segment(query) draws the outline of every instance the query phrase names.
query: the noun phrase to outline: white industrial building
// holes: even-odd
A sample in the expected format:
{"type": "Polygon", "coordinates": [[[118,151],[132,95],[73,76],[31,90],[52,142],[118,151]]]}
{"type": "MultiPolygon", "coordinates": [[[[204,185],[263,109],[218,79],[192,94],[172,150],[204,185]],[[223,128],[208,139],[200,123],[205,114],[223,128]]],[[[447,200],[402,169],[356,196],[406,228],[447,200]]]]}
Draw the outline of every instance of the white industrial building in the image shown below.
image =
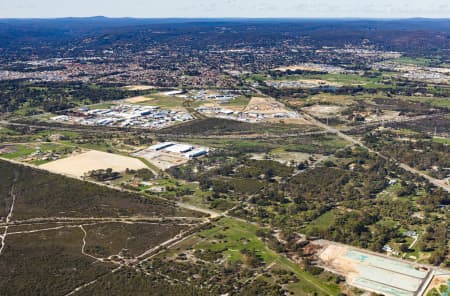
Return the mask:
{"type": "Polygon", "coordinates": [[[209,149],[207,148],[197,148],[193,150],[184,154],[186,158],[194,158],[209,154],[208,153],[209,151],[209,149]]]}
{"type": "Polygon", "coordinates": [[[184,144],[176,144],[169,147],[165,148],[165,151],[173,153],[177,153],[181,154],[182,153],[186,153],[194,149],[194,147],[190,145],[184,144]]]}
{"type": "Polygon", "coordinates": [[[189,159],[198,157],[209,154],[209,148],[205,147],[198,147],[191,145],[182,143],[166,142],[162,142],[157,144],[153,145],[146,149],[146,151],[151,151],[163,153],[167,153],[184,157],[189,159]]]}
{"type": "Polygon", "coordinates": [[[174,143],[168,142],[162,142],[164,143],[159,143],[155,145],[149,147],[150,150],[154,150],[157,151],[162,150],[171,146],[175,145],[174,143]]]}

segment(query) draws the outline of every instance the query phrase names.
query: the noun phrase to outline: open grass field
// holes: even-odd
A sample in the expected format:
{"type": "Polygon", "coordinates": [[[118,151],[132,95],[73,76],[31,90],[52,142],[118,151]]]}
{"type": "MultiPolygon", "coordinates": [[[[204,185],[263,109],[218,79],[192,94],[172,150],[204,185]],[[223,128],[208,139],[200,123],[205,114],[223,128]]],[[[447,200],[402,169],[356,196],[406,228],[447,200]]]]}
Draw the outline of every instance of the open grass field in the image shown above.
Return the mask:
{"type": "Polygon", "coordinates": [[[281,78],[285,80],[296,81],[306,81],[310,80],[314,82],[315,81],[323,81],[331,83],[331,85],[342,85],[346,86],[363,85],[366,87],[382,88],[384,86],[381,82],[382,78],[381,77],[375,78],[371,78],[365,77],[355,74],[304,74],[300,75],[296,74],[295,75],[291,75],[281,78]]]}
{"type": "Polygon", "coordinates": [[[119,101],[110,102],[106,101],[108,102],[104,102],[91,105],[87,106],[91,109],[108,109],[119,104],[119,101]]]}
{"type": "Polygon", "coordinates": [[[399,98],[422,102],[424,103],[428,103],[432,106],[438,108],[445,108],[450,109],[450,98],[441,98],[437,97],[433,98],[427,97],[409,97],[403,98],[401,97],[399,98]]]}
{"type": "Polygon", "coordinates": [[[256,235],[257,227],[250,224],[239,222],[229,218],[225,218],[217,222],[213,228],[200,232],[198,236],[207,240],[198,244],[193,248],[200,250],[220,251],[221,255],[228,261],[232,262],[239,261],[243,261],[243,254],[240,252],[245,249],[250,250],[255,250],[257,255],[261,257],[265,264],[268,265],[277,259],[277,255],[265,246],[261,240],[256,235]]]}
{"type": "Polygon", "coordinates": [[[221,104],[223,106],[229,108],[233,108],[233,107],[237,109],[240,108],[244,108],[249,104],[250,100],[250,99],[244,96],[240,96],[235,98],[229,102],[221,104]]]}
{"type": "Polygon", "coordinates": [[[93,150],[83,153],[42,165],[41,168],[56,173],[73,176],[81,177],[86,173],[93,170],[112,168],[113,171],[124,172],[127,168],[136,170],[146,168],[148,167],[139,160],[134,158],[93,150]]]}
{"type": "Polygon", "coordinates": [[[136,96],[138,97],[134,97],[126,99],[123,101],[126,103],[134,104],[146,102],[150,101],[150,98],[145,96],[136,96]]]}
{"type": "Polygon", "coordinates": [[[4,146],[0,146],[0,156],[9,159],[13,159],[27,156],[35,151],[35,149],[28,146],[22,145],[2,145],[4,146]]]}
{"type": "Polygon", "coordinates": [[[432,141],[438,143],[440,143],[446,145],[450,145],[450,139],[441,137],[433,137],[432,141]]]}
{"type": "Polygon", "coordinates": [[[69,144],[57,143],[43,142],[35,143],[32,142],[27,144],[10,144],[0,145],[0,156],[9,159],[16,160],[37,165],[39,165],[47,163],[54,159],[61,158],[74,152],[76,149],[75,147],[69,144]]]}
{"type": "Polygon", "coordinates": [[[298,265],[290,261],[286,258],[270,249],[264,244],[256,234],[259,228],[251,224],[242,222],[227,218],[223,218],[217,222],[213,228],[201,232],[197,235],[201,238],[193,247],[196,250],[208,250],[214,252],[218,252],[223,255],[224,259],[229,262],[245,261],[242,250],[249,250],[256,254],[263,262],[265,266],[274,265],[276,268],[292,272],[297,276],[300,281],[296,284],[289,287],[289,290],[294,291],[300,295],[305,295],[312,292],[317,292],[317,295],[337,295],[339,292],[339,286],[331,284],[313,276],[305,271],[298,265]]]}
{"type": "Polygon", "coordinates": [[[430,65],[433,61],[432,59],[424,58],[419,58],[405,57],[402,57],[394,59],[392,61],[400,64],[411,65],[426,67],[430,65]]]}
{"type": "Polygon", "coordinates": [[[146,96],[148,98],[146,102],[141,102],[143,105],[144,103],[147,105],[158,106],[162,108],[174,109],[179,109],[183,108],[183,104],[186,100],[183,98],[178,97],[174,96],[169,96],[162,94],[156,94],[152,95],[146,96]]]}
{"type": "Polygon", "coordinates": [[[320,216],[316,219],[309,223],[305,229],[306,232],[313,230],[316,232],[319,231],[323,231],[327,229],[331,226],[334,225],[336,219],[336,215],[339,210],[335,209],[327,212],[320,216]]]}
{"type": "Polygon", "coordinates": [[[183,105],[186,101],[186,99],[180,97],[174,96],[169,96],[163,93],[153,93],[155,94],[144,95],[133,97],[128,98],[122,101],[128,104],[137,104],[153,106],[157,106],[162,108],[179,110],[182,109],[184,110],[183,105]]]}

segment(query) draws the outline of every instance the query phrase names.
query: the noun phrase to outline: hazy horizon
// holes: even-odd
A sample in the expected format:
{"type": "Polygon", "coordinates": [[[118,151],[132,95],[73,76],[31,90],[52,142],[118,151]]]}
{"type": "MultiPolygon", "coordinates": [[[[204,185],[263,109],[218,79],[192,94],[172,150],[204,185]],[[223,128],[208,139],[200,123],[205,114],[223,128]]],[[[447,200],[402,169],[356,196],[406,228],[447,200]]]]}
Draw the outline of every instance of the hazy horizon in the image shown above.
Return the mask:
{"type": "Polygon", "coordinates": [[[0,19],[7,20],[47,20],[70,19],[92,19],[96,18],[101,19],[101,18],[108,19],[119,19],[152,20],[203,20],[207,21],[222,20],[231,20],[229,21],[238,20],[375,20],[379,21],[402,20],[450,20],[450,17],[375,17],[332,17],[334,16],[326,17],[275,17],[237,17],[233,16],[213,17],[144,17],[122,16],[89,15],[85,16],[72,16],[69,15],[65,16],[36,17],[0,17],[0,19]]]}
{"type": "Polygon", "coordinates": [[[299,18],[329,18],[390,19],[421,18],[450,18],[450,3],[445,0],[437,0],[430,3],[416,0],[410,1],[402,0],[393,2],[389,0],[370,1],[342,0],[338,1],[324,0],[279,0],[275,3],[267,0],[249,0],[242,2],[235,0],[220,1],[216,0],[199,0],[192,2],[177,0],[167,0],[163,2],[136,0],[110,2],[105,0],[81,0],[61,3],[55,0],[16,0],[18,1],[0,3],[0,18],[58,18],[104,16],[112,18],[205,18],[299,18]]]}

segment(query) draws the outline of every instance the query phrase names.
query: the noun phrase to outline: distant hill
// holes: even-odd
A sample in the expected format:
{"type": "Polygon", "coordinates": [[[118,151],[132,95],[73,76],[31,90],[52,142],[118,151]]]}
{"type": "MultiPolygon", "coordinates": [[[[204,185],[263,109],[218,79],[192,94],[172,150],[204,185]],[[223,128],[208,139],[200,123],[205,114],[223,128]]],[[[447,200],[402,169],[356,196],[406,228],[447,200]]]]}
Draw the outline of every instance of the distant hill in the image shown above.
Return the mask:
{"type": "Polygon", "coordinates": [[[311,46],[343,46],[350,43],[358,44],[367,39],[381,49],[408,52],[428,52],[439,49],[443,50],[450,47],[450,19],[325,19],[239,19],[235,18],[223,19],[157,19],[111,18],[96,16],[87,18],[29,19],[0,19],[0,52],[4,58],[24,58],[31,53],[43,58],[73,55],[73,48],[77,48],[81,53],[85,50],[103,50],[128,45],[129,50],[138,52],[146,49],[148,45],[156,42],[192,48],[204,49],[213,44],[231,46],[244,43],[250,46],[272,46],[288,40],[309,40],[311,46]]]}

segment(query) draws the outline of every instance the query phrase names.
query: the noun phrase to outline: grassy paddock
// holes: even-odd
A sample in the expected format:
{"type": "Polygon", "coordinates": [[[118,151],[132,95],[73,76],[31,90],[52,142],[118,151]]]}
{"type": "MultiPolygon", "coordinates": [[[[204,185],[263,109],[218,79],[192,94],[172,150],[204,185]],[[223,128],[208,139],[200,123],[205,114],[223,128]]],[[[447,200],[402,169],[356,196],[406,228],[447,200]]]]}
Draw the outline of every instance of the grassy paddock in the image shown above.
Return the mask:
{"type": "Polygon", "coordinates": [[[259,227],[248,223],[242,222],[229,218],[223,218],[216,223],[215,227],[201,232],[198,235],[204,239],[193,248],[214,251],[221,251],[229,261],[234,262],[242,259],[241,250],[251,250],[262,259],[266,266],[271,265],[273,262],[278,268],[294,272],[300,281],[295,284],[289,285],[288,289],[300,295],[316,292],[320,295],[338,295],[340,290],[338,286],[331,283],[327,283],[303,270],[298,264],[292,262],[284,256],[269,249],[259,238],[256,233],[259,227]]]}

